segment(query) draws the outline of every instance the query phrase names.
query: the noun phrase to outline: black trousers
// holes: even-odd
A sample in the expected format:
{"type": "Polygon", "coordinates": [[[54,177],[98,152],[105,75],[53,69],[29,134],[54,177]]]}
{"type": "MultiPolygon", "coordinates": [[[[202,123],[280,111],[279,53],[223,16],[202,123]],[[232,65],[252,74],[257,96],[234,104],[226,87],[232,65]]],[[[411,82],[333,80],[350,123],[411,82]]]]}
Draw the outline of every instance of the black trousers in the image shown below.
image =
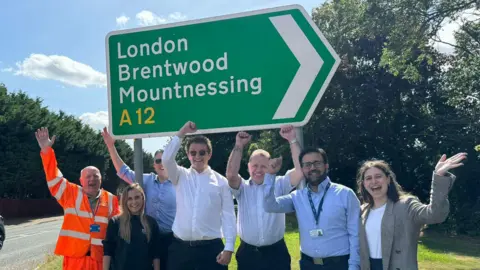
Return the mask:
{"type": "Polygon", "coordinates": [[[382,270],[383,268],[383,266],[382,259],[377,259],[369,258],[370,262],[370,269],[373,270],[382,270]]]}
{"type": "Polygon", "coordinates": [[[349,259],[349,255],[340,256],[325,258],[322,260],[322,264],[316,263],[315,263],[314,259],[302,253],[301,252],[300,266],[300,270],[348,270],[349,267],[348,262],[349,259]]]}
{"type": "Polygon", "coordinates": [[[169,233],[161,234],[160,239],[160,269],[167,269],[168,261],[168,251],[173,239],[173,232],[169,233]]]}
{"type": "Polygon", "coordinates": [[[283,239],[273,244],[268,246],[258,247],[250,245],[241,240],[241,242],[237,251],[236,256],[238,270],[291,270],[291,258],[287,247],[284,239],[283,239]]]}
{"type": "Polygon", "coordinates": [[[228,266],[217,263],[217,256],[224,250],[224,246],[223,242],[220,238],[211,240],[191,241],[183,241],[175,237],[174,237],[168,251],[168,255],[169,257],[167,270],[228,270],[228,266]]]}

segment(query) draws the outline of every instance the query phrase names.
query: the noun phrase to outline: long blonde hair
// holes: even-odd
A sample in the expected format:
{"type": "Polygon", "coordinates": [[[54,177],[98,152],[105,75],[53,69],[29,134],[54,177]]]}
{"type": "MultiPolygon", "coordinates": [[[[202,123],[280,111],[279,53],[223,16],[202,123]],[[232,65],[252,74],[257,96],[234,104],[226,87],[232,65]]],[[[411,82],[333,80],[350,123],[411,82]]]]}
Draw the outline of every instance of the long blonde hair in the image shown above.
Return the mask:
{"type": "Polygon", "coordinates": [[[138,190],[142,195],[144,202],[139,216],[141,223],[145,231],[147,238],[147,242],[149,242],[151,237],[151,229],[148,223],[147,219],[145,215],[145,200],[146,202],[145,194],[143,190],[138,183],[135,183],[130,185],[125,188],[121,195],[120,209],[120,213],[118,217],[119,219],[119,234],[122,239],[128,243],[130,243],[131,228],[131,224],[130,220],[132,215],[127,205],[128,197],[128,192],[132,190],[138,190]]]}

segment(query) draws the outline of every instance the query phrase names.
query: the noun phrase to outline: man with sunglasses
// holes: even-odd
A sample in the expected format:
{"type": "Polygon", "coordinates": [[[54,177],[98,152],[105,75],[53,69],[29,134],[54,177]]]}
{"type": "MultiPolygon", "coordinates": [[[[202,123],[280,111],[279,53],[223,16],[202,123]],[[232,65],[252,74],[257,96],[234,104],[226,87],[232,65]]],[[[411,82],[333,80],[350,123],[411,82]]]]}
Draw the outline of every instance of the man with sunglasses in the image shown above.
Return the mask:
{"type": "MultiPolygon", "coordinates": [[[[160,269],[167,269],[168,261],[168,249],[173,239],[172,227],[176,212],[176,196],[175,189],[172,183],[168,178],[168,174],[162,163],[163,150],[157,150],[154,155],[154,162],[153,167],[156,173],[143,174],[143,187],[146,197],[146,214],[154,218],[157,222],[159,226],[161,235],[160,250],[161,257],[160,260],[160,269]]],[[[102,134],[118,176],[129,185],[135,182],[135,172],[122,160],[117,151],[114,144],[115,140],[111,136],[106,127],[104,127],[102,134]]]]}
{"type": "Polygon", "coordinates": [[[236,238],[235,217],[233,198],[229,188],[227,179],[216,171],[212,170],[208,164],[212,154],[212,146],[210,140],[204,136],[193,136],[186,144],[185,150],[191,165],[188,169],[178,165],[174,159],[179,150],[184,136],[189,133],[193,133],[197,131],[195,123],[188,121],[171,140],[165,148],[162,162],[167,169],[171,180],[176,188],[178,202],[176,215],[173,225],[174,239],[170,248],[168,270],[223,270],[228,268],[234,248],[236,238]],[[223,236],[225,240],[225,245],[222,240],[223,236]]]}
{"type": "Polygon", "coordinates": [[[228,162],[226,175],[233,194],[236,198],[238,203],[238,215],[237,226],[241,242],[236,254],[238,270],[267,270],[271,269],[282,270],[291,270],[291,258],[284,239],[285,227],[285,213],[266,213],[263,208],[263,197],[267,184],[275,184],[274,192],[277,197],[288,194],[296,187],[303,178],[303,176],[298,158],[301,150],[300,146],[297,142],[295,128],[291,125],[285,125],[280,128],[280,135],[289,142],[294,165],[294,169],[289,171],[283,176],[277,176],[274,183],[266,183],[265,174],[276,174],[281,167],[282,158],[270,159],[270,154],[262,149],[255,150],[249,157],[248,165],[249,179],[245,180],[238,174],[244,149],[252,138],[247,132],[239,132],[236,137],[236,143],[228,162]]]}

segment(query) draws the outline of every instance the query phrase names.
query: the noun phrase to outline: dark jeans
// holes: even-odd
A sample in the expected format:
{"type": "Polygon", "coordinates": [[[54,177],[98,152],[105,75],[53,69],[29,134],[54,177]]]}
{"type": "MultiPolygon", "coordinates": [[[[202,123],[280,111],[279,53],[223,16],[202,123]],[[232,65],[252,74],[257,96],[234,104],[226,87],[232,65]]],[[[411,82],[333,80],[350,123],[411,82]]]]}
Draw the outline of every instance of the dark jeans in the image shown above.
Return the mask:
{"type": "Polygon", "coordinates": [[[250,245],[242,241],[241,242],[236,254],[238,270],[269,270],[273,269],[278,270],[291,270],[291,258],[287,247],[284,239],[283,239],[271,245],[262,247],[258,247],[250,245]]]}
{"type": "Polygon", "coordinates": [[[211,240],[193,241],[183,241],[175,237],[174,237],[168,251],[169,258],[168,261],[168,266],[167,270],[227,270],[229,267],[217,263],[217,256],[223,251],[224,247],[223,241],[220,238],[211,240]]]}
{"type": "Polygon", "coordinates": [[[349,264],[348,266],[349,255],[340,256],[324,258],[322,264],[315,264],[314,259],[302,253],[301,256],[300,263],[300,269],[303,270],[348,270],[349,264]]]}

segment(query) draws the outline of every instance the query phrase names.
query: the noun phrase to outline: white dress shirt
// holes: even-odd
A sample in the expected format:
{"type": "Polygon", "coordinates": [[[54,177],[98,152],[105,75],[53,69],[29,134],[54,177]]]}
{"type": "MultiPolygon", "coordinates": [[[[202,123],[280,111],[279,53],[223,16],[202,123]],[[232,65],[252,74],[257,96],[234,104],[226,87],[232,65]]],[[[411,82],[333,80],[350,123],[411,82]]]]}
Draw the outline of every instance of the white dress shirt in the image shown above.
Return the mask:
{"type": "Polygon", "coordinates": [[[178,165],[175,160],[176,155],[181,145],[181,139],[175,135],[170,142],[165,148],[162,158],[162,163],[166,168],[170,179],[175,186],[176,192],[176,201],[177,209],[172,229],[174,234],[179,238],[186,241],[204,240],[225,237],[225,250],[234,252],[234,246],[236,238],[236,230],[235,226],[236,222],[233,199],[228,183],[226,178],[213,170],[209,167],[204,171],[200,173],[192,168],[185,168],[178,165]]]}
{"type": "MultiPolygon", "coordinates": [[[[240,238],[246,243],[257,247],[270,245],[279,241],[284,237],[285,229],[285,213],[269,213],[265,212],[263,206],[264,190],[268,181],[274,180],[266,177],[263,184],[258,185],[252,179],[245,180],[239,175],[241,179],[241,183],[238,189],[231,188],[232,193],[237,200],[238,206],[238,212],[237,227],[240,238]]],[[[285,176],[277,176],[275,183],[275,195],[280,196],[288,194],[294,188],[290,182],[290,173],[294,170],[290,170],[285,176]]]]}

